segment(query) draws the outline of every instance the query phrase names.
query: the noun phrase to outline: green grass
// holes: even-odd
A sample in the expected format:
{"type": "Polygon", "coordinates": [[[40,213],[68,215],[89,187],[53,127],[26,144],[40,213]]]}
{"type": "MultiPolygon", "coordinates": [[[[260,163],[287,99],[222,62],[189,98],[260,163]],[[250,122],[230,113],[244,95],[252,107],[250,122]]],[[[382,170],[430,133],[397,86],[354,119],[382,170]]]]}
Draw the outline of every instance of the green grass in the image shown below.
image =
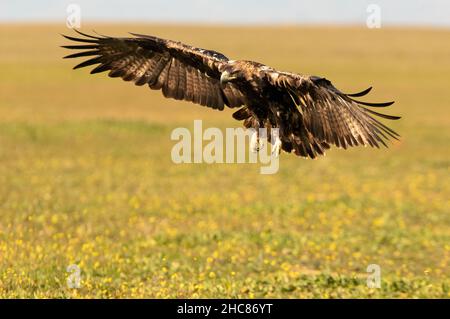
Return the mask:
{"type": "Polygon", "coordinates": [[[174,165],[170,158],[172,129],[181,126],[192,127],[193,119],[204,119],[203,126],[236,127],[241,124],[231,119],[231,111],[217,112],[183,102],[163,99],[159,93],[101,76],[91,76],[86,72],[69,70],[73,63],[59,59],[66,53],[56,46],[64,43],[57,33],[69,31],[57,26],[20,26],[2,25],[0,30],[11,35],[3,40],[10,50],[0,50],[0,293],[0,297],[157,297],[224,297],[349,298],[449,297],[450,218],[449,213],[449,95],[450,47],[446,31],[388,29],[374,30],[339,28],[220,28],[144,26],[94,26],[97,31],[108,34],[123,34],[127,31],[155,34],[222,51],[232,58],[255,59],[281,69],[328,76],[341,89],[352,92],[374,84],[373,100],[396,99],[396,103],[389,113],[403,115],[402,121],[391,124],[403,137],[388,149],[331,150],[324,158],[312,161],[282,154],[279,173],[260,176],[258,164],[174,165]],[[367,266],[374,263],[381,265],[382,285],[379,290],[366,287],[367,266]],[[68,289],[66,266],[76,264],[82,269],[81,289],[68,289]]]}

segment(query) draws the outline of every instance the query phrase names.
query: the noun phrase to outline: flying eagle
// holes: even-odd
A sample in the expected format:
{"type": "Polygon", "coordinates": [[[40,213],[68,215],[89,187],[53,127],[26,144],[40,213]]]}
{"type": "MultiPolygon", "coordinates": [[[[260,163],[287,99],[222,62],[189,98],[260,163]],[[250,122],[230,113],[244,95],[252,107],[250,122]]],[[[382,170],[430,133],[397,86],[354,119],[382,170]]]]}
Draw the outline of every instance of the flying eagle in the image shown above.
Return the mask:
{"type": "MultiPolygon", "coordinates": [[[[197,48],[182,43],[150,36],[131,33],[133,37],[120,38],[105,36],[93,36],[77,31],[83,38],[64,36],[65,38],[82,44],[62,46],[68,49],[83,50],[64,58],[92,57],[75,66],[74,69],[94,65],[98,65],[91,70],[91,74],[107,71],[110,77],[120,77],[126,81],[132,81],[139,86],[147,84],[151,89],[161,90],[165,97],[188,101],[222,111],[225,106],[239,109],[233,113],[233,118],[242,121],[246,128],[252,128],[259,132],[259,128],[279,128],[279,133],[274,141],[269,140],[273,145],[272,149],[277,155],[283,150],[300,156],[314,158],[321,154],[332,145],[344,148],[361,145],[375,147],[386,146],[385,140],[392,138],[396,139],[399,135],[373,116],[394,120],[401,118],[379,113],[367,107],[387,107],[395,102],[377,103],[368,103],[353,99],[366,95],[372,87],[358,93],[346,94],[335,88],[327,78],[278,71],[261,63],[242,60],[237,61],[231,60],[219,52],[197,48]]],[[[260,145],[259,135],[257,135],[256,150],[260,145]]]]}

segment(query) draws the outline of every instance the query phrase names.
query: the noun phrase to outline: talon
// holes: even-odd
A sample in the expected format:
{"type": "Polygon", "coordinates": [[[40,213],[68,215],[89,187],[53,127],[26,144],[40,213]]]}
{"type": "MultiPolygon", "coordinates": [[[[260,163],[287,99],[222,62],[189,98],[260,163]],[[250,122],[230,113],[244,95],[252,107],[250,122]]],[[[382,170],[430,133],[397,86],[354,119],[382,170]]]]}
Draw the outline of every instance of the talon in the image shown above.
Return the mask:
{"type": "Polygon", "coordinates": [[[282,142],[279,136],[279,129],[275,128],[273,128],[272,133],[272,156],[277,157],[281,154],[282,146],[282,142]]]}
{"type": "Polygon", "coordinates": [[[259,130],[257,130],[252,134],[251,138],[250,145],[252,152],[256,153],[263,149],[265,145],[265,141],[267,140],[267,138],[263,131],[260,137],[259,130]]]}
{"type": "Polygon", "coordinates": [[[256,131],[252,134],[250,142],[250,148],[253,153],[257,153],[259,150],[259,136],[258,131],[256,131]]]}
{"type": "Polygon", "coordinates": [[[267,142],[267,137],[266,133],[264,129],[262,129],[260,133],[259,131],[258,137],[259,135],[258,142],[258,150],[263,150],[267,142]]]}
{"type": "Polygon", "coordinates": [[[281,139],[277,136],[274,143],[273,144],[272,150],[272,154],[274,157],[278,157],[280,155],[282,148],[282,143],[281,139]]]}

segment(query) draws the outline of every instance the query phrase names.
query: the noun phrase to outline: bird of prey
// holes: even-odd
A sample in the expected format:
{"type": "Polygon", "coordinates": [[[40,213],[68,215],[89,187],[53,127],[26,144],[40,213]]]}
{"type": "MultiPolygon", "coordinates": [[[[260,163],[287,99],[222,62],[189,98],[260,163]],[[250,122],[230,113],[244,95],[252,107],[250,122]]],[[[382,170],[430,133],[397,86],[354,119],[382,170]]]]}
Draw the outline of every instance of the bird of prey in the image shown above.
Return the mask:
{"type": "MultiPolygon", "coordinates": [[[[372,87],[358,93],[346,94],[334,87],[330,81],[323,77],[311,76],[279,71],[258,62],[242,60],[230,60],[224,55],[216,51],[197,48],[179,42],[151,36],[131,33],[132,37],[113,37],[98,35],[93,36],[77,31],[81,37],[63,36],[68,39],[79,43],[72,45],[64,45],[65,49],[82,50],[64,58],[91,57],[73,68],[75,69],[93,65],[92,74],[107,71],[110,77],[120,77],[126,81],[133,81],[137,86],[146,85],[155,90],[161,90],[165,97],[188,101],[222,111],[224,107],[239,108],[232,117],[241,121],[246,128],[252,128],[259,132],[259,128],[278,128],[278,136],[269,140],[273,145],[272,149],[277,155],[283,150],[304,157],[314,158],[322,154],[333,145],[343,148],[361,145],[374,147],[387,146],[385,141],[391,138],[397,139],[399,135],[380,121],[376,117],[392,120],[401,118],[380,113],[369,108],[389,106],[395,102],[377,103],[364,102],[354,99],[368,94],[372,87]]],[[[256,150],[261,143],[257,132],[256,150]]]]}

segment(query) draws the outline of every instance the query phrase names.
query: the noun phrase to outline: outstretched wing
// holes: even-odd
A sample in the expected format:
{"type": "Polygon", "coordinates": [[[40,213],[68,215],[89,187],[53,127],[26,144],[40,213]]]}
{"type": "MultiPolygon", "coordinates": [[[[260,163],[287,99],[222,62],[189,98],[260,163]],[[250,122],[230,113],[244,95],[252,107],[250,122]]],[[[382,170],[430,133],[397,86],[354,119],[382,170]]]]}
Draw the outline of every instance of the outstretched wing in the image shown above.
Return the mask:
{"type": "MultiPolygon", "coordinates": [[[[344,94],[334,87],[328,79],[313,76],[308,77],[290,73],[273,71],[267,73],[269,83],[278,90],[284,93],[284,97],[290,100],[299,112],[302,126],[307,129],[297,142],[302,144],[298,150],[293,146],[294,150],[300,155],[312,157],[323,153],[322,148],[326,148],[327,144],[333,144],[339,147],[346,148],[350,146],[367,145],[378,148],[380,144],[387,146],[385,140],[392,138],[397,139],[398,134],[375,118],[374,116],[392,120],[399,119],[400,117],[383,114],[374,111],[366,107],[387,107],[395,102],[379,103],[370,103],[358,101],[353,98],[366,95],[372,88],[353,94],[344,94]]],[[[295,126],[295,122],[290,124],[295,126]]]]}
{"type": "Polygon", "coordinates": [[[85,38],[72,37],[64,35],[69,40],[84,43],[80,45],[67,45],[62,47],[69,49],[84,50],[64,57],[66,58],[89,57],[89,59],[75,66],[74,69],[93,65],[97,65],[91,72],[91,74],[108,71],[110,77],[120,77],[126,81],[132,81],[137,85],[147,84],[152,89],[157,90],[161,89],[165,97],[188,101],[213,108],[222,110],[224,106],[235,107],[245,104],[245,100],[243,94],[229,82],[223,89],[220,85],[220,68],[229,61],[223,54],[209,50],[204,50],[173,41],[150,36],[133,34],[135,38],[119,38],[103,36],[92,36],[76,31],[85,38]]]}

